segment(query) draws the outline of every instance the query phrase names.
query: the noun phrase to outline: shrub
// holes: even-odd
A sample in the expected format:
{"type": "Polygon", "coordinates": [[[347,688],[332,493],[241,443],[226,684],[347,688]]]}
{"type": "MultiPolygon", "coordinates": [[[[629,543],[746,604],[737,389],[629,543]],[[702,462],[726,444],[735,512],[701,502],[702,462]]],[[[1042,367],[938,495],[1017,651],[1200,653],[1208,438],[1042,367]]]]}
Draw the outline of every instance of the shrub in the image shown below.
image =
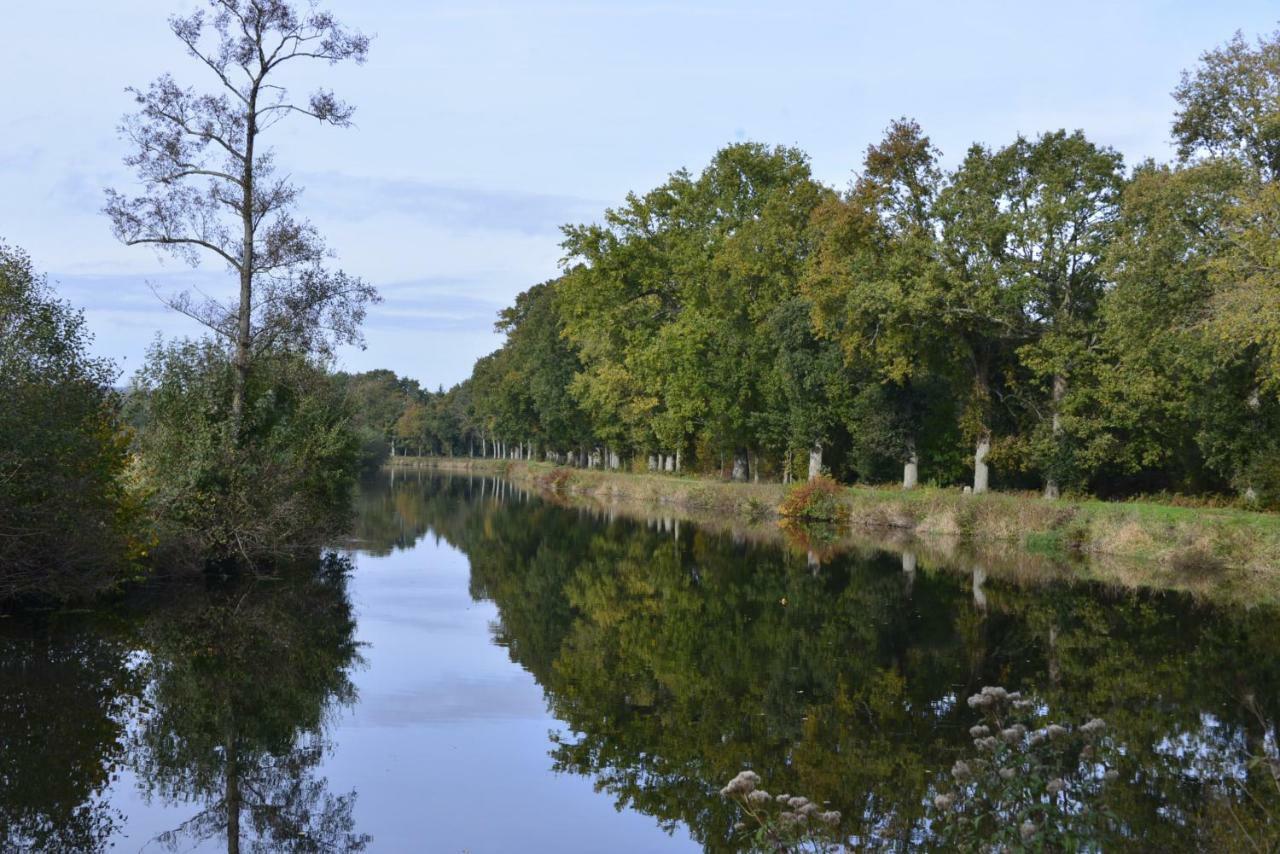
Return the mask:
{"type": "Polygon", "coordinates": [[[826,521],[839,521],[845,519],[850,511],[845,499],[843,488],[828,476],[821,475],[811,480],[791,487],[779,509],[780,515],[787,518],[826,521]]]}
{"type": "Polygon", "coordinates": [[[0,244],[0,409],[0,599],[31,597],[63,599],[88,595],[115,584],[129,572],[131,554],[142,550],[130,537],[135,515],[121,485],[128,458],[128,443],[122,428],[118,395],[110,388],[116,374],[112,363],[88,356],[89,337],[81,313],[54,298],[42,277],[36,276],[26,255],[0,244]]]}
{"type": "Polygon", "coordinates": [[[568,483],[571,477],[571,470],[561,467],[556,467],[541,477],[539,481],[542,488],[557,495],[561,495],[566,492],[568,483]]]}
{"type": "Polygon", "coordinates": [[[151,513],[167,560],[191,563],[228,560],[251,565],[307,552],[341,531],[348,518],[359,461],[359,438],[352,428],[346,400],[323,367],[292,353],[260,355],[249,375],[243,424],[238,438],[231,434],[232,369],[226,352],[216,343],[184,341],[154,346],[136,382],[146,415],[138,441],[137,483],[151,513]]]}

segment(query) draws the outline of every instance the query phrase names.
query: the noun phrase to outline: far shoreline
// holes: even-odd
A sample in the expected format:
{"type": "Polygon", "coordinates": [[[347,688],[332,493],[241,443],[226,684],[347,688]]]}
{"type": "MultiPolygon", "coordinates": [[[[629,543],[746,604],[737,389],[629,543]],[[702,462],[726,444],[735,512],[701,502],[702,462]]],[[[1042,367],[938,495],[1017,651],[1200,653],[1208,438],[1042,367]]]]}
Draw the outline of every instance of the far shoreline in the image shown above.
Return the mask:
{"type": "MultiPolygon", "coordinates": [[[[1056,500],[997,492],[976,496],[954,489],[921,486],[911,490],[858,485],[841,487],[849,533],[816,536],[811,552],[868,545],[939,563],[978,562],[991,574],[1016,576],[1020,581],[1077,580],[1156,590],[1178,590],[1215,601],[1241,605],[1280,604],[1280,514],[1235,509],[1180,507],[1144,501],[1056,500]]],[[[776,483],[743,483],[696,476],[570,468],[547,463],[471,457],[397,457],[385,461],[384,469],[432,470],[496,476],[527,485],[545,496],[645,515],[656,509],[675,513],[697,524],[808,545],[813,527],[782,518],[777,510],[789,487],[776,483]]]]}

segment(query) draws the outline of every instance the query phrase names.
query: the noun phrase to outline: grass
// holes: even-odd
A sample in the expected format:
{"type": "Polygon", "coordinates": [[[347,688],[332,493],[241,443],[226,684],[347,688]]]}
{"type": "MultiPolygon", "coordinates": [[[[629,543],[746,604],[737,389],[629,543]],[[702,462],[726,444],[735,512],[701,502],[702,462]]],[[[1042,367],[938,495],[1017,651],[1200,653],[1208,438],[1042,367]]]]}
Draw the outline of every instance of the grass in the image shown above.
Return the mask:
{"type": "MultiPolygon", "coordinates": [[[[958,548],[996,564],[1015,565],[1020,576],[1040,570],[1059,577],[1066,567],[1072,576],[1136,587],[1179,589],[1245,604],[1280,603],[1280,515],[1229,508],[1176,506],[1151,502],[1106,502],[1092,499],[1048,501],[1029,494],[991,493],[975,497],[954,489],[922,487],[907,492],[896,487],[841,487],[849,524],[857,536],[889,540],[898,548],[904,540],[937,554],[954,553],[958,548]]],[[[717,523],[748,524],[774,520],[788,490],[778,483],[730,483],[703,477],[657,473],[627,473],[562,468],[543,463],[434,458],[420,461],[397,459],[396,463],[462,470],[504,471],[511,478],[531,482],[545,492],[576,499],[664,507],[717,523]]]]}

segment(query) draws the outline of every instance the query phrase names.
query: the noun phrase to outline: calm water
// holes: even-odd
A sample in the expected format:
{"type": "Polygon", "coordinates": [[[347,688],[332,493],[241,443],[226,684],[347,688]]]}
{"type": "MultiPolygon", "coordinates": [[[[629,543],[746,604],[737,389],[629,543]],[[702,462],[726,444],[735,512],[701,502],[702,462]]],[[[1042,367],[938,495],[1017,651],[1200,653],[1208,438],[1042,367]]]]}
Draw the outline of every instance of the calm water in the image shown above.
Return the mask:
{"type": "Polygon", "coordinates": [[[735,814],[715,792],[742,767],[756,768],[773,791],[800,792],[844,812],[843,830],[858,839],[909,845],[928,838],[932,797],[955,760],[974,753],[967,729],[978,720],[964,699],[985,684],[1021,690],[1064,723],[1103,716],[1116,780],[1105,792],[1105,806],[1126,847],[1161,850],[1215,847],[1235,828],[1265,835],[1277,791],[1270,764],[1280,703],[1280,624],[1271,610],[1222,612],[1179,597],[1110,592],[1086,586],[1030,585],[951,567],[868,549],[844,552],[757,542],[740,535],[556,506],[492,479],[403,476],[365,484],[350,550],[311,573],[276,581],[161,590],[113,611],[0,619],[0,849],[226,852],[237,837],[242,851],[634,851],[733,850],[735,814]]]}

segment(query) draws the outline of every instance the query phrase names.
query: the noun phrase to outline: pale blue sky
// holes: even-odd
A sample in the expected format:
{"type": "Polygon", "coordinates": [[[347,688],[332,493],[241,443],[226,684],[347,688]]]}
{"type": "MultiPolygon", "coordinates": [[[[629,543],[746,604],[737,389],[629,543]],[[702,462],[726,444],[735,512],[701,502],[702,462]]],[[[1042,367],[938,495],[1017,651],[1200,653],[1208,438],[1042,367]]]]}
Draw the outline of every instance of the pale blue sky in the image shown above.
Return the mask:
{"type": "MultiPolygon", "coordinates": [[[[1167,159],[1172,87],[1200,53],[1241,30],[1251,36],[1275,30],[1280,9],[1274,0],[1198,2],[746,2],[591,2],[584,0],[448,3],[419,0],[332,0],[326,5],[351,25],[376,36],[365,67],[311,66],[298,80],[300,90],[325,84],[359,107],[353,130],[324,129],[302,120],[275,132],[281,165],[307,188],[301,208],[325,233],[345,269],[378,284],[387,300],[368,317],[367,350],[343,352],[342,364],[352,371],[386,366],[432,387],[464,379],[473,360],[500,343],[491,328],[495,312],[518,292],[557,273],[559,223],[592,219],[631,190],[647,190],[680,166],[698,170],[721,145],[740,139],[795,145],[810,153],[818,178],[845,187],[866,148],[895,116],[916,117],[953,164],[973,140],[998,146],[1021,134],[1076,127],[1123,152],[1130,164],[1148,156],[1167,159]]],[[[199,0],[46,0],[40,4],[8,2],[3,12],[5,43],[0,69],[7,119],[0,137],[0,238],[26,248],[67,299],[85,307],[98,349],[131,373],[154,334],[193,334],[194,326],[160,307],[147,285],[194,281],[213,287],[224,276],[214,265],[195,273],[144,248],[116,244],[101,209],[103,186],[130,186],[115,128],[131,102],[123,90],[171,70],[183,83],[208,83],[166,28],[168,13],[195,8],[199,0]]]]}

